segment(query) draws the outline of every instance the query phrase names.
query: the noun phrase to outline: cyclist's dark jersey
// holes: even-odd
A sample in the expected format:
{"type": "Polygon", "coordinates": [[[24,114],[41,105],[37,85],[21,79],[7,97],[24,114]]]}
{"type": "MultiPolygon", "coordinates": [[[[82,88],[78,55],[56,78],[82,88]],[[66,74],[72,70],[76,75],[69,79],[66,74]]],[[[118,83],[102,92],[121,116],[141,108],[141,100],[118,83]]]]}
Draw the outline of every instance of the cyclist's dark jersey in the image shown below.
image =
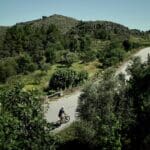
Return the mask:
{"type": "Polygon", "coordinates": [[[65,113],[63,109],[60,109],[58,116],[60,117],[63,116],[61,115],[65,113]]]}

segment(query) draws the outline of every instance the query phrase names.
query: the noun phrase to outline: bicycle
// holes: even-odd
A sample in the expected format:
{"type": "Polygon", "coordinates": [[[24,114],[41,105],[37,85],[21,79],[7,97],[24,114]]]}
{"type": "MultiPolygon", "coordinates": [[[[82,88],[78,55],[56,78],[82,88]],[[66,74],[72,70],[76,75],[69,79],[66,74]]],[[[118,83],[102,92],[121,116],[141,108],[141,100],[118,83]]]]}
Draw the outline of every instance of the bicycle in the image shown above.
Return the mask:
{"type": "Polygon", "coordinates": [[[69,115],[65,115],[61,121],[60,119],[60,124],[64,124],[69,122],[70,120],[70,116],[69,115]]]}

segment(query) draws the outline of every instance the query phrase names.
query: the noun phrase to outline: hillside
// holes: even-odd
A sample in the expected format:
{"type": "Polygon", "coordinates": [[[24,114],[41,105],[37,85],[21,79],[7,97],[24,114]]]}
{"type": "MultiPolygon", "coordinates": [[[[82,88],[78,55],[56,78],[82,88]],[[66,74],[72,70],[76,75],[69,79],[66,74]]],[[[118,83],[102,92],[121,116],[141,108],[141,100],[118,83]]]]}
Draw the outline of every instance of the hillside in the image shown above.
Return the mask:
{"type": "Polygon", "coordinates": [[[47,75],[44,80],[44,84],[49,77],[48,75],[51,74],[60,67],[67,67],[72,68],[81,72],[81,68],[87,68],[85,69],[90,75],[94,75],[97,69],[96,68],[106,68],[115,65],[121,61],[135,49],[145,46],[149,46],[150,37],[148,37],[149,32],[142,32],[138,30],[131,30],[127,27],[116,23],[105,21],[79,21],[72,18],[59,15],[52,15],[54,16],[47,17],[43,16],[42,19],[35,20],[22,23],[18,23],[11,27],[0,27],[0,60],[1,62],[0,67],[0,71],[1,75],[0,82],[4,83],[10,78],[17,75],[25,75],[33,73],[33,75],[35,70],[48,71],[47,75]],[[90,72],[94,68],[94,72],[90,72]],[[49,68],[55,68],[54,70],[49,68]],[[89,63],[89,66],[86,64],[89,63]],[[90,69],[86,69],[89,67],[90,69]]]}
{"type": "Polygon", "coordinates": [[[16,25],[30,25],[34,28],[39,28],[43,26],[44,28],[48,28],[48,26],[52,24],[56,25],[57,28],[63,33],[65,33],[78,24],[78,20],[75,19],[70,17],[66,17],[61,15],[54,14],[56,15],[48,16],[50,17],[44,16],[40,19],[35,20],[21,23],[17,23],[16,25]]]}
{"type": "MultiPolygon", "coordinates": [[[[104,30],[109,32],[113,32],[116,34],[134,34],[141,35],[141,33],[144,33],[138,30],[131,30],[127,27],[120,24],[108,21],[81,21],[73,18],[60,15],[55,14],[53,15],[48,17],[46,16],[42,16],[42,18],[40,19],[24,22],[17,23],[15,26],[22,26],[29,25],[33,27],[34,28],[39,28],[41,27],[48,28],[49,25],[54,24],[62,33],[66,33],[67,32],[71,29],[75,29],[80,31],[83,30],[87,32],[94,32],[95,30],[104,29],[104,30]]],[[[0,35],[9,27],[0,26],[0,35]]]]}
{"type": "MultiPolygon", "coordinates": [[[[112,22],[108,21],[81,21],[74,18],[64,16],[56,14],[53,15],[48,17],[46,16],[42,16],[42,18],[40,19],[35,20],[26,22],[18,23],[15,25],[30,25],[35,28],[39,27],[40,28],[42,26],[46,28],[50,25],[52,24],[56,25],[57,28],[63,33],[65,33],[71,29],[76,28],[74,29],[83,30],[83,28],[88,32],[93,31],[98,29],[102,29],[110,31],[116,33],[134,33],[134,29],[133,31],[129,29],[129,28],[117,23],[112,22]]],[[[136,30],[136,33],[142,33],[138,30],[136,30]]]]}
{"type": "Polygon", "coordinates": [[[117,23],[105,21],[87,21],[83,22],[81,21],[76,27],[76,28],[79,32],[83,32],[83,31],[87,33],[93,33],[99,31],[97,30],[102,30],[108,32],[109,32],[120,35],[123,34],[121,35],[129,34],[131,33],[129,28],[124,26],[117,23]]]}
{"type": "MultiPolygon", "coordinates": [[[[6,31],[7,27],[0,27],[0,36],[1,40],[0,45],[0,49],[6,52],[1,52],[4,53],[8,53],[8,51],[15,54],[15,56],[18,50],[18,46],[19,44],[19,48],[26,52],[26,49],[30,49],[31,46],[26,46],[30,43],[28,42],[34,40],[32,39],[38,40],[42,40],[42,42],[40,48],[42,45],[42,49],[45,49],[45,46],[50,37],[47,37],[50,32],[55,32],[54,34],[55,40],[57,41],[59,40],[63,45],[63,47],[69,44],[62,40],[64,40],[68,36],[69,40],[73,37],[79,37],[88,35],[89,36],[93,39],[106,40],[112,40],[116,39],[123,40],[127,39],[131,36],[135,37],[136,38],[138,37],[143,38],[146,33],[141,32],[138,30],[130,30],[129,28],[119,24],[111,22],[105,21],[79,21],[75,19],[68,17],[60,15],[53,15],[49,17],[44,16],[40,19],[35,20],[21,23],[17,23],[17,24],[9,28],[9,29],[6,34],[6,31]],[[3,47],[2,48],[2,44],[5,39],[5,43],[3,47]],[[8,41],[10,41],[10,44],[8,44],[8,41]],[[56,31],[57,33],[57,38],[56,35],[56,31]],[[25,43],[23,42],[26,41],[25,43]]],[[[33,45],[36,43],[34,42],[33,41],[33,45]]],[[[32,46],[32,47],[36,47],[36,46],[32,46]]],[[[8,54],[4,54],[2,55],[6,55],[8,54]]]]}
{"type": "Polygon", "coordinates": [[[2,48],[2,44],[4,40],[7,30],[9,27],[1,26],[0,27],[0,50],[2,48]]]}

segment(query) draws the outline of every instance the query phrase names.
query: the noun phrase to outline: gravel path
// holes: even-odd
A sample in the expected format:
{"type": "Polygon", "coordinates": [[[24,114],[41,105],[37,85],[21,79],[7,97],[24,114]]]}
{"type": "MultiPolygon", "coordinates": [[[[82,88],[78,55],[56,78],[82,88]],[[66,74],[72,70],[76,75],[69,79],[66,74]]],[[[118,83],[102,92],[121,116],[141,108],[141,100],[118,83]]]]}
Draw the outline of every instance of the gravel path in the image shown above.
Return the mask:
{"type": "MultiPolygon", "coordinates": [[[[58,113],[59,109],[63,106],[64,107],[66,112],[70,117],[70,121],[67,123],[62,125],[58,128],[54,129],[57,131],[59,131],[65,128],[66,127],[67,127],[74,121],[75,121],[76,110],[78,103],[78,99],[81,93],[81,91],[77,91],[69,95],[67,95],[63,97],[56,101],[49,102],[49,106],[48,111],[47,111],[45,116],[48,122],[54,122],[58,121],[59,117],[58,119],[58,113]]],[[[149,52],[150,55],[150,47],[148,48],[146,48],[141,50],[135,54],[134,53],[133,57],[138,56],[140,56],[142,61],[142,62],[147,60],[147,56],[149,52]]],[[[125,71],[127,67],[130,63],[132,61],[128,61],[125,63],[118,69],[117,70],[116,74],[123,73],[127,74],[126,75],[127,80],[129,77],[126,72],[127,71],[125,71]]]]}
{"type": "MultiPolygon", "coordinates": [[[[132,56],[132,58],[136,57],[140,57],[142,62],[146,61],[147,59],[148,54],[150,54],[150,47],[146,48],[145,48],[141,50],[132,56]]],[[[130,60],[126,62],[121,66],[119,68],[118,70],[117,68],[116,75],[120,73],[126,74],[125,75],[127,81],[129,78],[129,76],[126,71],[127,67],[131,64],[132,61],[130,60]]]]}

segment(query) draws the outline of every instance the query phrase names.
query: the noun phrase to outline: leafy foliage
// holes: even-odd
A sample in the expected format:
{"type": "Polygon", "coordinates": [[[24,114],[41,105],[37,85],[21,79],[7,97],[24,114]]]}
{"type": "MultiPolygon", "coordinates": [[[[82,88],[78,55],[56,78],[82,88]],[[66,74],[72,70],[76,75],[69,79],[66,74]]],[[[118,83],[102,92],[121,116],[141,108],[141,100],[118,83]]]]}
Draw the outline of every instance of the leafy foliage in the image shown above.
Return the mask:
{"type": "Polygon", "coordinates": [[[24,54],[20,55],[16,60],[17,66],[17,73],[21,73],[34,72],[32,71],[36,70],[37,67],[36,64],[34,64],[30,56],[26,54],[24,54]]]}
{"type": "Polygon", "coordinates": [[[49,88],[51,89],[58,90],[67,88],[71,87],[75,87],[76,86],[88,78],[88,76],[87,72],[79,72],[79,73],[71,69],[64,68],[66,69],[60,69],[55,72],[50,80],[49,84],[49,88]]]}
{"type": "Polygon", "coordinates": [[[0,75],[1,73],[0,78],[0,82],[3,83],[5,82],[8,77],[9,79],[9,77],[17,74],[16,67],[17,69],[17,63],[15,62],[16,61],[11,58],[7,58],[9,59],[1,60],[0,61],[0,75]]]}
{"type": "Polygon", "coordinates": [[[141,63],[140,59],[138,57],[136,60],[135,58],[133,65],[129,69],[131,76],[131,78],[128,84],[129,84],[129,89],[128,87],[127,92],[129,96],[130,101],[132,100],[133,103],[132,108],[134,111],[133,110],[133,114],[135,117],[135,123],[132,124],[132,126],[130,126],[130,134],[127,135],[131,138],[131,147],[133,147],[136,149],[141,149],[139,150],[145,149],[147,150],[149,146],[149,139],[150,131],[148,127],[150,124],[149,125],[150,113],[150,101],[149,103],[150,97],[150,66],[149,61],[145,63],[141,63]]]}
{"type": "Polygon", "coordinates": [[[108,47],[105,47],[107,48],[103,50],[105,51],[99,51],[98,56],[99,61],[101,62],[103,67],[106,68],[114,65],[123,60],[125,52],[122,48],[116,45],[113,44],[115,43],[111,43],[108,47]]]}
{"type": "Polygon", "coordinates": [[[51,128],[50,124],[47,123],[43,116],[44,110],[42,107],[42,101],[38,98],[37,97],[37,93],[29,93],[22,91],[22,86],[18,85],[10,89],[4,90],[4,91],[0,93],[1,108],[0,125],[0,133],[1,137],[0,144],[0,149],[6,150],[9,149],[25,150],[32,149],[38,150],[45,149],[50,150],[55,148],[55,141],[53,137],[50,132],[51,128]]]}
{"type": "Polygon", "coordinates": [[[80,101],[78,110],[80,115],[80,118],[85,121],[92,123],[94,129],[96,134],[95,133],[94,139],[96,140],[95,145],[97,148],[104,149],[110,149],[108,148],[115,149],[121,149],[121,144],[119,131],[120,129],[120,123],[117,118],[117,117],[114,112],[114,106],[113,106],[115,94],[116,94],[116,88],[117,82],[109,76],[105,75],[104,74],[103,80],[91,86],[91,84],[87,86],[84,90],[83,94],[80,97],[80,101]]]}

